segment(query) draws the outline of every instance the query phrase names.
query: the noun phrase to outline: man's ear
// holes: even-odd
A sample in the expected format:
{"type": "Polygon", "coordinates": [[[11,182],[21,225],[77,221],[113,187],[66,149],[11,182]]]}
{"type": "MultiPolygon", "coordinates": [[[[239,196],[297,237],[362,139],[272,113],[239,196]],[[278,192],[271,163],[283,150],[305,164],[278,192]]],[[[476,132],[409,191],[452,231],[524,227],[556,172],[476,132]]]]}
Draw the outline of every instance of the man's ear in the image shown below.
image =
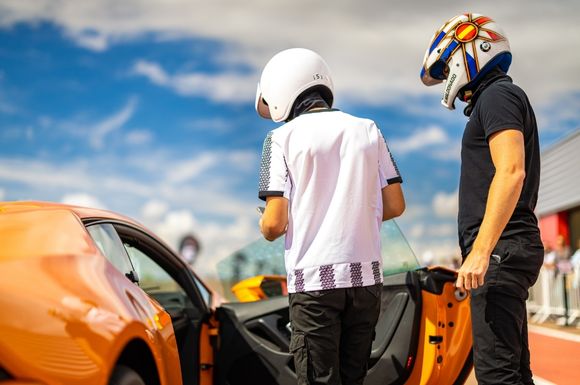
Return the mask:
{"type": "Polygon", "coordinates": [[[256,92],[255,107],[256,110],[261,117],[267,119],[271,119],[271,116],[269,108],[267,102],[263,99],[260,84],[258,84],[256,92]]]}
{"type": "Polygon", "coordinates": [[[260,96],[257,104],[256,109],[259,115],[263,118],[267,119],[271,119],[271,116],[269,108],[262,97],[260,96]]]}

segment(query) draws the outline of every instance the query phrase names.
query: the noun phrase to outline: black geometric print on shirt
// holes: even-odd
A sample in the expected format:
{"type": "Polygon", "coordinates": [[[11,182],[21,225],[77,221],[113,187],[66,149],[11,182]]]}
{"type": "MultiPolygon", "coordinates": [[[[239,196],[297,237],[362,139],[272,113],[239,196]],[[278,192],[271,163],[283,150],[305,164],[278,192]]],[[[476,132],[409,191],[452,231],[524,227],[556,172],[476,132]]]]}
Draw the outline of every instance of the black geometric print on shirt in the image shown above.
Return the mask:
{"type": "Polygon", "coordinates": [[[270,182],[270,175],[271,155],[272,135],[271,131],[267,136],[264,142],[260,169],[259,182],[259,191],[268,191],[270,182]]]}
{"type": "Polygon", "coordinates": [[[362,268],[362,264],[360,262],[358,263],[351,263],[350,265],[350,269],[351,283],[353,287],[358,287],[363,286],[362,268]]]}
{"type": "Polygon", "coordinates": [[[321,283],[321,287],[323,290],[328,289],[332,289],[336,287],[335,280],[333,265],[322,265],[319,269],[319,274],[321,283]]]}
{"type": "Polygon", "coordinates": [[[381,277],[382,275],[380,267],[380,262],[376,261],[373,261],[372,264],[373,277],[374,277],[375,284],[377,284],[381,283],[381,277]]]}
{"type": "Polygon", "coordinates": [[[302,269],[298,269],[294,271],[295,277],[295,291],[298,292],[303,292],[304,290],[304,286],[305,286],[303,270],[302,269]]]}
{"type": "Polygon", "coordinates": [[[390,150],[389,149],[387,142],[381,131],[379,129],[380,136],[382,137],[390,157],[390,159],[393,165],[397,176],[400,176],[400,173],[398,167],[390,150]]]}

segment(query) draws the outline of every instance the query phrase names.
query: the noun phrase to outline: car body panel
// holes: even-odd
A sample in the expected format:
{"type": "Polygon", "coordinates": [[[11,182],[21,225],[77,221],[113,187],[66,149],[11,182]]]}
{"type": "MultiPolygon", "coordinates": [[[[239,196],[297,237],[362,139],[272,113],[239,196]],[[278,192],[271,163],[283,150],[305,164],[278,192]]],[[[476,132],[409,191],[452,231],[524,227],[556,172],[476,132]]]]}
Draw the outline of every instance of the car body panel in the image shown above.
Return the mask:
{"type": "MultiPolygon", "coordinates": [[[[434,384],[462,384],[471,370],[471,332],[469,312],[469,301],[465,296],[457,295],[453,283],[456,273],[440,268],[392,274],[386,278],[383,287],[381,313],[376,329],[376,334],[371,351],[368,374],[364,384],[406,384],[411,385],[434,384]]],[[[217,314],[221,329],[222,346],[216,357],[216,384],[243,385],[243,379],[252,373],[252,384],[293,384],[297,381],[288,347],[290,338],[288,300],[283,296],[247,303],[230,303],[222,305],[217,314]]]]}
{"type": "MultiPolygon", "coordinates": [[[[420,327],[420,335],[423,339],[418,342],[417,356],[414,361],[414,369],[407,383],[421,385],[446,383],[451,384],[463,384],[472,367],[471,349],[472,345],[469,297],[458,292],[453,283],[455,275],[452,271],[446,270],[450,278],[443,285],[442,293],[434,293],[426,290],[422,290],[423,306],[420,327]]],[[[430,271],[435,273],[445,271],[443,268],[432,268],[430,271]]]]}
{"type": "Polygon", "coordinates": [[[89,384],[105,384],[123,347],[136,338],[149,346],[157,364],[161,384],[181,384],[179,363],[171,321],[167,313],[117,270],[101,255],[75,212],[61,205],[18,204],[11,207],[2,204],[0,219],[0,277],[0,309],[11,309],[0,313],[0,365],[14,377],[40,381],[44,383],[89,384]]]}
{"type": "MultiPolygon", "coordinates": [[[[244,385],[250,380],[252,384],[296,384],[292,357],[288,351],[290,337],[288,300],[283,269],[283,239],[270,244],[263,240],[252,243],[250,249],[234,253],[230,264],[217,269],[226,274],[225,289],[245,302],[223,303],[219,295],[199,280],[191,268],[168,246],[138,222],[108,211],[44,202],[0,203],[0,366],[0,378],[9,373],[9,379],[1,383],[22,385],[26,383],[106,385],[116,364],[134,364],[137,369],[145,365],[158,385],[244,385]],[[105,255],[101,244],[92,237],[93,226],[109,226],[113,229],[136,275],[130,276],[105,255]],[[147,266],[158,268],[158,273],[169,277],[182,291],[176,292],[144,284],[149,278],[141,276],[147,266]],[[152,356],[148,365],[141,356],[129,357],[143,351],[152,356]],[[134,265],[143,256],[148,264],[134,265]]],[[[394,222],[382,225],[384,278],[382,310],[369,362],[369,374],[364,384],[461,384],[471,369],[471,335],[468,299],[457,294],[453,286],[455,272],[439,268],[421,270],[394,222]]]]}

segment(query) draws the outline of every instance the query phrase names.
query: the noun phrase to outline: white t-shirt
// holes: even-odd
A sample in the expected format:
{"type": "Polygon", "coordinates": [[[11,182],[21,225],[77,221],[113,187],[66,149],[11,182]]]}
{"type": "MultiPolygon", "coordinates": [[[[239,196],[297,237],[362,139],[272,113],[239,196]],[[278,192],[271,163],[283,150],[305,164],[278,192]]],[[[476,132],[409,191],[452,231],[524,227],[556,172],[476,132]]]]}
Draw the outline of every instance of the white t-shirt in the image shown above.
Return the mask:
{"type": "Polygon", "coordinates": [[[285,264],[288,277],[288,289],[290,293],[309,291],[374,285],[382,282],[382,259],[380,253],[380,229],[382,222],[382,200],[381,189],[389,184],[402,182],[399,172],[380,131],[373,121],[355,117],[337,110],[317,110],[304,113],[269,133],[264,142],[260,174],[259,197],[264,200],[269,196],[285,196],[289,201],[289,220],[285,243],[285,264]]]}

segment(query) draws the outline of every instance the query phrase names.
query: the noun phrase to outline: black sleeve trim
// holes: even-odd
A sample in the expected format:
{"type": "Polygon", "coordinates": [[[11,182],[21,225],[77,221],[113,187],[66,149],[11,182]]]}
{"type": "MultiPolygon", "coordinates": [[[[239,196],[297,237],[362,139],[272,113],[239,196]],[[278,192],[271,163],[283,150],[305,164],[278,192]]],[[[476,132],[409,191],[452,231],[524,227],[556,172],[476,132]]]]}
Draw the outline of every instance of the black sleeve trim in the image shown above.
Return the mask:
{"type": "Polygon", "coordinates": [[[280,196],[280,197],[284,196],[284,192],[282,191],[260,191],[258,195],[259,199],[266,201],[266,198],[270,196],[280,196]]]}
{"type": "Polygon", "coordinates": [[[402,177],[398,176],[393,178],[387,179],[387,184],[390,185],[396,183],[403,183],[402,177]]]}

